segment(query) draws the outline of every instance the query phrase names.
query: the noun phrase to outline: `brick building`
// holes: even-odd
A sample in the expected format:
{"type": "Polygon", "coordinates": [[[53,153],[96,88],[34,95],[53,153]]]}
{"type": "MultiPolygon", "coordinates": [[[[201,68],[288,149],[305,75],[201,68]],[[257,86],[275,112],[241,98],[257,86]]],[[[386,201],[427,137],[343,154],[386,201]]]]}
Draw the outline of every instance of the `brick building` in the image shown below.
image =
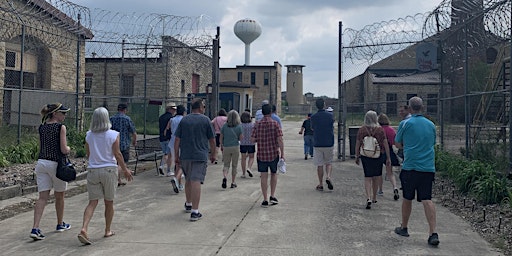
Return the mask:
{"type": "Polygon", "coordinates": [[[212,82],[212,58],[169,36],[162,36],[162,48],[158,57],[140,58],[87,58],[85,79],[86,83],[85,93],[87,98],[84,108],[94,108],[98,106],[115,107],[121,102],[130,103],[140,101],[145,98],[158,105],[164,105],[168,101],[172,101],[178,104],[186,104],[186,96],[191,93],[203,93],[207,91],[207,86],[212,82]]]}
{"type": "MultiPolygon", "coordinates": [[[[240,101],[244,109],[248,108],[252,110],[251,112],[254,113],[261,107],[261,103],[263,100],[267,100],[272,104],[276,105],[277,111],[280,112],[281,108],[281,94],[282,66],[279,62],[275,61],[273,66],[252,66],[240,65],[235,68],[221,68],[219,78],[221,84],[234,81],[253,86],[258,90],[254,90],[253,95],[246,93],[244,95],[240,95],[241,99],[240,101]]],[[[233,88],[221,86],[220,90],[233,91],[233,88]]]]}

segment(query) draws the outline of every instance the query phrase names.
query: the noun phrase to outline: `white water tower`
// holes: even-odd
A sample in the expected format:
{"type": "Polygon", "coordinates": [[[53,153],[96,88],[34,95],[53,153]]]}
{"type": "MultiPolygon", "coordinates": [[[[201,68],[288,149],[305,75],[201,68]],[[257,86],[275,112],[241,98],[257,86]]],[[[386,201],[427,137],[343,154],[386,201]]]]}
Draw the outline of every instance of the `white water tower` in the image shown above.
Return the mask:
{"type": "Polygon", "coordinates": [[[250,65],[250,44],[262,34],[261,25],[257,21],[247,18],[237,21],[234,27],[235,34],[239,39],[245,43],[245,65],[248,66],[250,65]]]}

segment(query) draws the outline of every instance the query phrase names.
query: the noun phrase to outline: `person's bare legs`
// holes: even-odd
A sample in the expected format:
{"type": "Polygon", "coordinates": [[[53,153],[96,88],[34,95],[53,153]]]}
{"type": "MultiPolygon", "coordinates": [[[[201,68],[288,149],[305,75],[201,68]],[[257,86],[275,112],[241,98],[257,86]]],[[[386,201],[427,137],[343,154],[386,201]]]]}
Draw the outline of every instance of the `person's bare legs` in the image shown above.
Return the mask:
{"type": "Polygon", "coordinates": [[[114,214],[113,200],[104,200],[105,206],[105,214],[104,212],[105,218],[105,232],[104,236],[107,237],[112,235],[111,226],[114,214]]]}
{"type": "Polygon", "coordinates": [[[39,228],[40,221],[49,197],[50,191],[48,190],[49,191],[45,191],[39,192],[39,197],[35,204],[34,211],[34,215],[33,228],[39,228]]]}
{"type": "Polygon", "coordinates": [[[429,225],[429,235],[433,235],[431,234],[434,233],[436,228],[436,212],[434,203],[430,200],[422,200],[422,205],[423,203],[425,215],[429,225]]]}
{"type": "Polygon", "coordinates": [[[376,176],[372,177],[372,201],[375,202],[376,202],[376,199],[378,188],[379,185],[382,180],[382,176],[376,176]]]}
{"type": "Polygon", "coordinates": [[[327,163],[326,165],[325,163],[326,175],[327,176],[326,179],[330,180],[332,171],[332,165],[331,163],[327,163]]]}
{"type": "Polygon", "coordinates": [[[317,166],[317,174],[319,182],[319,186],[323,186],[323,174],[324,174],[323,170],[323,166],[317,166]]]}
{"type": "Polygon", "coordinates": [[[185,188],[186,203],[192,203],[192,197],[191,192],[192,194],[191,181],[188,179],[186,179],[185,188]]]}
{"type": "MultiPolygon", "coordinates": [[[[396,179],[394,174],[393,173],[393,168],[390,164],[390,166],[386,166],[386,173],[387,177],[390,181],[393,187],[393,189],[397,189],[396,179]]],[[[381,182],[381,191],[382,189],[382,183],[384,182],[381,182]]]]}
{"type": "Polygon", "coordinates": [[[55,202],[55,206],[57,218],[57,223],[58,225],[63,223],[64,207],[64,198],[65,192],[54,192],[55,202]]]}
{"type": "Polygon", "coordinates": [[[268,172],[260,172],[261,182],[260,181],[262,193],[263,195],[264,201],[268,201],[268,193],[267,195],[268,187],[268,172]]]}
{"type": "Polygon", "coordinates": [[[98,200],[90,200],[87,206],[84,211],[83,222],[80,234],[87,236],[85,237],[89,237],[87,235],[88,226],[93,216],[95,209],[96,208],[98,204],[98,200]]]}
{"type": "Polygon", "coordinates": [[[364,179],[365,191],[368,200],[372,198],[372,177],[365,177],[364,179]]]}
{"type": "MultiPolygon", "coordinates": [[[[186,190],[188,186],[190,190],[190,199],[192,203],[192,210],[197,210],[199,209],[199,205],[201,194],[201,183],[198,181],[190,181],[190,185],[188,180],[187,179],[187,185],[185,188],[186,190]]],[[[188,195],[187,197],[187,202],[188,200],[188,195]]]]}
{"type": "Polygon", "coordinates": [[[404,198],[402,201],[402,210],[401,208],[402,216],[402,222],[401,227],[403,228],[407,228],[408,226],[408,222],[411,214],[412,208],[412,200],[408,200],[404,198]]]}
{"type": "Polygon", "coordinates": [[[277,173],[271,173],[270,184],[271,191],[270,195],[273,197],[275,197],[275,193],[277,184],[277,173]]]}
{"type": "Polygon", "coordinates": [[[255,156],[254,158],[254,153],[249,153],[248,168],[250,170],[251,170],[254,162],[255,156]]]}
{"type": "Polygon", "coordinates": [[[247,168],[246,169],[247,165],[247,161],[246,163],[248,156],[248,154],[246,153],[241,153],[241,166],[243,174],[241,175],[245,177],[247,168]]]}

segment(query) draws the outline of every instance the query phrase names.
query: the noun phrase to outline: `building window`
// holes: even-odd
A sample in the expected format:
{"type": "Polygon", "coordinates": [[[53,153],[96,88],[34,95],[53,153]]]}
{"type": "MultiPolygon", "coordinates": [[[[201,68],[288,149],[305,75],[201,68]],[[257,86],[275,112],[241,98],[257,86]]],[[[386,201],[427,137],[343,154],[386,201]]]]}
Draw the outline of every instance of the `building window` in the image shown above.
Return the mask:
{"type": "MultiPolygon", "coordinates": [[[[20,78],[21,72],[16,70],[13,70],[5,69],[5,74],[4,83],[5,87],[12,88],[20,88],[20,78]]],[[[36,87],[35,81],[36,79],[35,73],[27,72],[23,72],[23,88],[35,89],[36,87]]]]}
{"type": "Polygon", "coordinates": [[[397,94],[395,93],[387,93],[386,96],[386,113],[389,115],[394,115],[398,113],[397,108],[397,94]]]}
{"type": "Polygon", "coordinates": [[[269,85],[269,72],[264,72],[264,85],[269,85]]]}
{"type": "Polygon", "coordinates": [[[200,81],[200,76],[197,74],[193,74],[192,77],[192,93],[199,93],[200,81]]]}
{"type": "Polygon", "coordinates": [[[432,115],[437,115],[438,109],[438,94],[427,94],[427,111],[426,109],[427,114],[432,115]]]}
{"type": "Polygon", "coordinates": [[[410,98],[417,96],[417,94],[407,94],[406,101],[407,99],[407,103],[406,103],[408,106],[408,102],[410,98]]]}
{"type": "Polygon", "coordinates": [[[251,85],[255,85],[256,83],[256,73],[255,72],[251,72],[251,85]]]}
{"type": "Polygon", "coordinates": [[[91,90],[92,86],[92,78],[93,80],[92,74],[88,74],[85,78],[84,98],[84,107],[87,108],[92,108],[91,90]]]}
{"type": "MultiPolygon", "coordinates": [[[[128,97],[134,96],[134,75],[123,75],[122,79],[122,83],[121,90],[120,92],[121,96],[130,96],[128,97]]],[[[121,101],[123,102],[127,102],[130,100],[127,98],[122,98],[121,101]]]]}
{"type": "Polygon", "coordinates": [[[16,60],[16,52],[8,51],[6,51],[6,67],[15,68],[16,60]]]}
{"type": "Polygon", "coordinates": [[[237,80],[238,82],[242,82],[243,77],[242,76],[242,72],[238,72],[237,75],[237,80]]]}

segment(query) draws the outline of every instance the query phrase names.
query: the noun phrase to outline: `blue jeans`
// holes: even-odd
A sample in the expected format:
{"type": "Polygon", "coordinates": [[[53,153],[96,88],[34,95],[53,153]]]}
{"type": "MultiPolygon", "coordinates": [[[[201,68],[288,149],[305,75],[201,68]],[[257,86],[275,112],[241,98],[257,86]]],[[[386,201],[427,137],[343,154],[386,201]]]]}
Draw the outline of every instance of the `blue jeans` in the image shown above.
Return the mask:
{"type": "Polygon", "coordinates": [[[314,144],[313,135],[305,135],[304,138],[304,153],[305,155],[308,154],[311,156],[313,156],[313,146],[314,144]]]}

